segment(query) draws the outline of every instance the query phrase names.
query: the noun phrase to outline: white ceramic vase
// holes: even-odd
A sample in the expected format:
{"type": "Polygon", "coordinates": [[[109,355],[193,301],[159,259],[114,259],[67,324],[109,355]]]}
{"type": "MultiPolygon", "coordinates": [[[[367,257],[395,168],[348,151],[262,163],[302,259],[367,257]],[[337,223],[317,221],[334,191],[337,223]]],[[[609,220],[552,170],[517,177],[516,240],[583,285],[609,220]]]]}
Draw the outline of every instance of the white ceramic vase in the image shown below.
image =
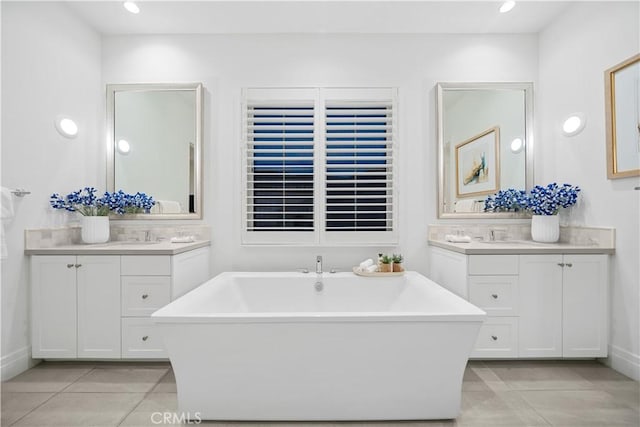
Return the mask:
{"type": "Polygon", "coordinates": [[[104,243],[108,241],[110,233],[109,226],[109,216],[82,216],[81,225],[81,233],[82,241],[89,244],[98,243],[104,243]]]}
{"type": "Polygon", "coordinates": [[[559,236],[559,215],[532,215],[531,231],[532,239],[537,242],[548,243],[558,242],[559,236]]]}

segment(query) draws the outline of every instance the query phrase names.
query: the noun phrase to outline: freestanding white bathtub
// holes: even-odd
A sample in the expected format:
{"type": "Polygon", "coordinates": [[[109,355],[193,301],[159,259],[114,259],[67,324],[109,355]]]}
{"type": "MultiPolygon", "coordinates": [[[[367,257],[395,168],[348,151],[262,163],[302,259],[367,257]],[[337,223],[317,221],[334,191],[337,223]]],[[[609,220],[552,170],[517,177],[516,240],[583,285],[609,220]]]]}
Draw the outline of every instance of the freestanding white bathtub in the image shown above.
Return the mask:
{"type": "Polygon", "coordinates": [[[152,317],[161,329],[175,374],[180,412],[192,417],[219,420],[398,420],[455,418],[459,414],[463,373],[479,329],[485,317],[484,312],[418,273],[409,272],[399,277],[360,277],[350,273],[323,274],[283,273],[234,273],[221,274],[154,313],[152,317]]]}

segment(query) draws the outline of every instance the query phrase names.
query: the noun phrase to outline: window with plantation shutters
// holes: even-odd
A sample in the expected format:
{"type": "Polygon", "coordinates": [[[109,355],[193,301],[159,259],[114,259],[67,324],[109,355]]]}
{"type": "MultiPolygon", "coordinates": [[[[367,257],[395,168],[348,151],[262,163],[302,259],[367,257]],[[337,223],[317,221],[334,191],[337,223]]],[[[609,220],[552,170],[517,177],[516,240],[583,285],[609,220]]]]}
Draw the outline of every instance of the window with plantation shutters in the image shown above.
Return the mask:
{"type": "Polygon", "coordinates": [[[273,88],[253,88],[243,90],[243,223],[242,240],[246,244],[337,245],[380,245],[397,243],[397,194],[395,187],[396,90],[389,88],[303,88],[297,89],[273,88]]]}
{"type": "Polygon", "coordinates": [[[247,106],[247,231],[314,231],[314,104],[286,102],[273,103],[252,103],[247,106]]]}
{"type": "Polygon", "coordinates": [[[383,102],[332,102],[325,103],[325,165],[326,169],[325,186],[325,227],[326,231],[392,231],[393,225],[393,147],[392,106],[391,101],[383,102]]]}

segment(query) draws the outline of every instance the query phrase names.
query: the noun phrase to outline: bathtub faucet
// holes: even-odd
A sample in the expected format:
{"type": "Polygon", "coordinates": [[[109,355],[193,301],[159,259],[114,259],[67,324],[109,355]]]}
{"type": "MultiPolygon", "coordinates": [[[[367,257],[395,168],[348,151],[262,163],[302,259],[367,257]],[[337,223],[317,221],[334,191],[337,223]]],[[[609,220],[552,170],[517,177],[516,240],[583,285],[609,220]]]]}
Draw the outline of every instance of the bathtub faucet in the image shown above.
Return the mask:
{"type": "Polygon", "coordinates": [[[316,260],[316,274],[322,274],[323,271],[322,266],[323,259],[321,255],[317,255],[316,260]]]}

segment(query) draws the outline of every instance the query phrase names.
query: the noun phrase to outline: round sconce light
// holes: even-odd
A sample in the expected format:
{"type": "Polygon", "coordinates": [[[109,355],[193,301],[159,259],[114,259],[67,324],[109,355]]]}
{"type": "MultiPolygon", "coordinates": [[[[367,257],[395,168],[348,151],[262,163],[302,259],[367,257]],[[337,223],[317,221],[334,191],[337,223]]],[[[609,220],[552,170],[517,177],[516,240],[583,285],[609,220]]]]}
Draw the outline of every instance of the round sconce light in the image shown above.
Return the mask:
{"type": "Polygon", "coordinates": [[[513,139],[510,145],[510,150],[515,154],[520,153],[524,148],[525,144],[523,139],[521,138],[517,138],[513,139]]]}
{"type": "Polygon", "coordinates": [[[138,6],[135,2],[131,1],[126,1],[123,3],[123,7],[128,11],[133,14],[137,14],[141,11],[140,10],[138,6]]]}
{"type": "Polygon", "coordinates": [[[123,155],[128,155],[131,149],[129,142],[123,139],[121,139],[117,141],[116,148],[119,153],[123,155]]]}
{"type": "Polygon", "coordinates": [[[74,120],[68,117],[64,116],[58,116],[54,122],[56,129],[61,135],[67,138],[75,138],[78,133],[78,127],[74,120]]]}
{"type": "Polygon", "coordinates": [[[505,1],[501,6],[499,10],[500,13],[506,13],[512,10],[515,6],[516,2],[514,1],[505,1]]]}
{"type": "Polygon", "coordinates": [[[580,133],[584,128],[586,124],[586,116],[582,113],[573,113],[566,117],[562,124],[562,131],[564,135],[569,137],[574,136],[580,133]]]}

